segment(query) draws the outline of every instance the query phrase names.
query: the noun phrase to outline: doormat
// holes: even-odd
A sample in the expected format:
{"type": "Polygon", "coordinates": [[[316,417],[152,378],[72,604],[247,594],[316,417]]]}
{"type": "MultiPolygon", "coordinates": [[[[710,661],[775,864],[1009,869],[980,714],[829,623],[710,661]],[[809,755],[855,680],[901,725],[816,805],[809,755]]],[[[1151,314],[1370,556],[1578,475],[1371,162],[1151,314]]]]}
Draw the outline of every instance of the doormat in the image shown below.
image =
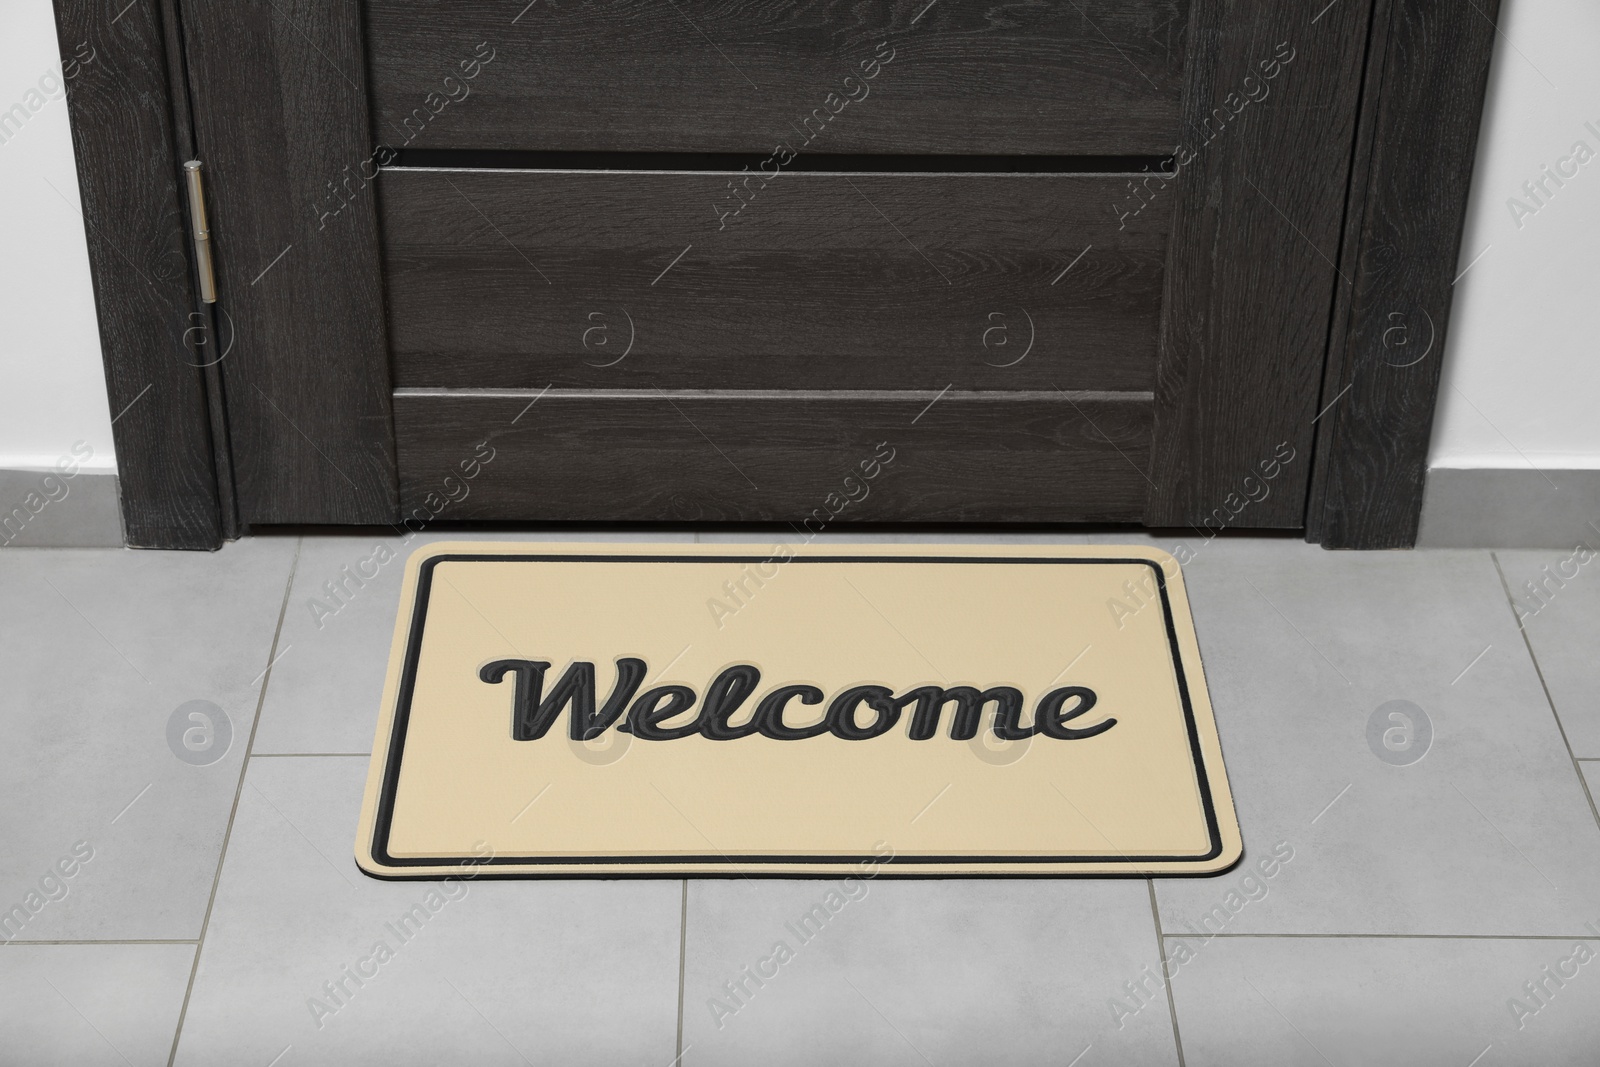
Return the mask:
{"type": "Polygon", "coordinates": [[[1153,548],[1108,546],[809,545],[439,543],[409,559],[355,851],[362,870],[382,878],[781,875],[979,876],[1204,874],[1229,868],[1242,848],[1181,574],[1174,558],[1153,548]]]}

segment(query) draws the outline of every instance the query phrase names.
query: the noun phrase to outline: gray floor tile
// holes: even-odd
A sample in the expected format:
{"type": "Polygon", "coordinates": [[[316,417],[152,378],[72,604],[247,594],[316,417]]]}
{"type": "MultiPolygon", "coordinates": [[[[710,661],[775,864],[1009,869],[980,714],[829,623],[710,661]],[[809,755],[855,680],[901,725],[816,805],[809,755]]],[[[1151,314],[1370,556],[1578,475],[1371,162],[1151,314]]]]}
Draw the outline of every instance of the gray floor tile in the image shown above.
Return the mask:
{"type": "Polygon", "coordinates": [[[0,950],[0,1060],[9,1064],[70,1064],[74,1067],[158,1067],[167,1063],[193,958],[193,945],[12,945],[0,950]]]}
{"type": "Polygon", "coordinates": [[[1575,756],[1600,758],[1600,557],[1584,563],[1570,551],[1505,551],[1497,554],[1514,602],[1519,606],[1529,640],[1575,756]]]}
{"type": "Polygon", "coordinates": [[[0,679],[7,735],[0,758],[0,912],[24,900],[60,862],[75,868],[59,900],[40,895],[27,922],[7,924],[3,936],[26,940],[196,938],[201,926],[295,549],[293,537],[252,539],[214,553],[28,549],[0,554],[0,581],[8,609],[0,618],[0,679]],[[168,722],[180,705],[196,700],[214,702],[231,721],[232,737],[224,756],[204,767],[180,761],[168,745],[168,722]]]}
{"type": "Polygon", "coordinates": [[[1159,990],[1159,953],[1147,886],[1143,881],[946,880],[760,881],[733,879],[690,882],[684,998],[684,1064],[899,1064],[909,1066],[990,1063],[1066,1065],[1091,1047],[1082,1063],[1175,1064],[1176,1058],[1169,1006],[1161,994],[1147,1008],[1118,1018],[1109,1005],[1128,981],[1159,990]],[[833,910],[831,917],[800,923],[816,907],[833,910]]]}
{"type": "Polygon", "coordinates": [[[1588,1067],[1600,1060],[1600,941],[1317,938],[1224,938],[1194,944],[1194,956],[1177,968],[1172,984],[1187,1067],[1269,1064],[1278,1067],[1513,1067],[1588,1067]],[[1524,984],[1542,981],[1547,991],[1535,1001],[1524,984]],[[1577,959],[1579,943],[1591,956],[1585,964],[1577,959]]]}
{"type": "Polygon", "coordinates": [[[596,1063],[665,1067],[674,1055],[681,919],[681,883],[674,881],[548,881],[384,882],[365,877],[353,866],[352,846],[367,762],[363,757],[283,757],[251,760],[175,1062],[186,1065],[263,1067],[289,1047],[284,1065],[596,1063]],[[415,927],[399,926],[414,907],[423,909],[415,927]],[[343,982],[345,992],[331,996],[325,984],[343,982]]]}
{"type": "Polygon", "coordinates": [[[1276,933],[1574,934],[1592,917],[1600,894],[1600,830],[1595,821],[1486,552],[1336,553],[1293,543],[1221,542],[1199,548],[1185,571],[1246,849],[1244,866],[1215,879],[1157,881],[1164,927],[1276,933]],[[1396,699],[1414,702],[1430,717],[1434,734],[1427,756],[1407,767],[1387,764],[1368,743],[1368,723],[1379,706],[1396,699]],[[1268,882],[1254,865],[1281,841],[1295,854],[1268,882]]]}
{"type": "Polygon", "coordinates": [[[406,560],[421,546],[443,540],[571,542],[576,541],[691,541],[690,533],[574,532],[533,536],[501,532],[419,534],[405,538],[368,532],[307,535],[284,622],[279,654],[263,709],[254,750],[259,753],[369,753],[375,730],[406,560]]]}
{"type": "MultiPolygon", "coordinates": [[[[1330,553],[1286,539],[1188,539],[1185,572],[1247,848],[1246,865],[1215,878],[1157,880],[1163,928],[1198,951],[1174,980],[1187,1063],[1470,1064],[1594,1063],[1600,1044],[1600,954],[1517,1026],[1507,1002],[1574,950],[1567,940],[1218,937],[1191,932],[1585,936],[1599,950],[1600,836],[1596,820],[1487,552],[1330,553]],[[1423,707],[1435,732],[1427,756],[1406,767],[1383,762],[1368,742],[1372,712],[1397,698],[1423,707]],[[1271,878],[1257,866],[1283,841],[1271,878]]],[[[684,540],[692,535],[573,533],[552,537],[490,532],[415,537],[340,605],[322,587],[373,554],[370,534],[320,535],[305,539],[256,742],[244,788],[178,1051],[180,1064],[329,1064],[409,1062],[670,1064],[677,1043],[681,882],[468,882],[404,941],[390,928],[436,886],[367,880],[349,858],[367,759],[286,752],[366,752],[371,742],[405,553],[429,540],[684,540]],[[344,970],[371,956],[380,939],[394,952],[358,985],[344,970]]],[[[9,740],[0,762],[0,921],[13,914],[0,961],[0,1062],[165,1063],[194,951],[190,945],[36,945],[40,940],[198,937],[296,541],[269,536],[209,554],[31,550],[0,554],[0,584],[12,609],[0,622],[0,674],[9,740]],[[207,767],[181,763],[167,747],[171,712],[193,698],[217,702],[235,729],[227,755],[207,767]]],[[[982,1061],[1065,1064],[1177,1062],[1144,881],[865,881],[818,933],[804,939],[790,927],[828,894],[830,881],[703,880],[690,883],[683,995],[684,1063],[982,1061]],[[746,975],[783,939],[794,952],[760,988],[746,975]]],[[[1527,624],[1554,701],[1578,755],[1600,756],[1600,679],[1590,661],[1600,635],[1591,563],[1527,624]]],[[[818,542],[1176,543],[1139,532],[901,535],[841,531],[818,542]]],[[[1500,554],[1514,587],[1558,557],[1500,554]]],[[[777,544],[773,532],[701,533],[702,542],[777,544]]],[[[1580,765],[1600,796],[1600,761],[1580,765]]]]}
{"type": "Polygon", "coordinates": [[[1578,765],[1586,781],[1592,804],[1600,808],[1600,760],[1581,760],[1578,765]]]}

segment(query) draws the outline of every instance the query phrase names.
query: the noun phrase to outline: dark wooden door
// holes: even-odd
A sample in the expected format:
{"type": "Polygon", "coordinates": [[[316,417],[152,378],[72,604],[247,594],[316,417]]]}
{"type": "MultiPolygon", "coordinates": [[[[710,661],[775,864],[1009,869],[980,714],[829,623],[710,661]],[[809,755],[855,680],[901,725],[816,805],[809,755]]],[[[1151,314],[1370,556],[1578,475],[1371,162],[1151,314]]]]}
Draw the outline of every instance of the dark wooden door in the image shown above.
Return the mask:
{"type": "Polygon", "coordinates": [[[182,0],[196,141],[207,170],[222,322],[234,345],[223,365],[240,512],[245,523],[429,520],[1128,521],[1156,525],[1303,526],[1371,0],[1075,0],[978,5],[957,0],[590,0],[553,6],[545,0],[182,0]]]}

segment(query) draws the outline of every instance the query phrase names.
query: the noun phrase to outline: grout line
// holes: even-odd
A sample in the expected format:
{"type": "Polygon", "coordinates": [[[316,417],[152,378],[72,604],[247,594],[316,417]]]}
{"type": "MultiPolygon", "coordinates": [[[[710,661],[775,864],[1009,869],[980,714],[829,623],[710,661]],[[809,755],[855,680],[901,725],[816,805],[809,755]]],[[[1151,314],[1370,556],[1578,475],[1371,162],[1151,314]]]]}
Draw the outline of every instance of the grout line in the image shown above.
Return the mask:
{"type": "MultiPolygon", "coordinates": [[[[1406,940],[1457,940],[1462,941],[1485,940],[1525,941],[1600,941],[1592,932],[1578,935],[1528,934],[1396,934],[1370,933],[1267,933],[1219,932],[1206,935],[1206,941],[1216,938],[1263,939],[1309,939],[1406,940]]],[[[1164,935],[1169,939],[1177,940],[1196,937],[1192,934],[1184,935],[1164,935]]]]}
{"type": "Polygon", "coordinates": [[[30,940],[12,939],[0,943],[6,945],[171,945],[197,945],[197,939],[78,939],[30,940]]]}
{"type": "Polygon", "coordinates": [[[683,1037],[683,1014],[685,990],[687,913],[688,879],[683,879],[682,890],[680,920],[680,960],[678,989],[676,1046],[673,1067],[678,1067],[684,1054],[683,1037]]]}
{"type": "Polygon", "coordinates": [[[1567,752],[1580,787],[1588,803],[1596,825],[1600,828],[1600,811],[1572,748],[1563,723],[1552,698],[1526,629],[1516,615],[1515,602],[1496,552],[1490,552],[1491,559],[1529,656],[1567,752]]]}
{"type": "Polygon", "coordinates": [[[1158,951],[1162,968],[1162,981],[1166,991],[1178,1062],[1178,1067],[1185,1067],[1185,1062],[1171,979],[1165,947],[1165,936],[1160,922],[1158,906],[1154,888],[1153,879],[1146,878],[1153,918],[1158,941],[1158,951]]]}
{"type": "Polygon", "coordinates": [[[371,752],[324,753],[320,752],[314,753],[288,753],[279,752],[275,753],[252,753],[250,758],[283,758],[334,757],[353,757],[370,758],[371,752]]]}
{"type": "Polygon", "coordinates": [[[297,538],[295,551],[280,607],[280,611],[269,651],[269,665],[262,678],[257,703],[221,848],[196,948],[166,1067],[173,1067],[195,980],[229,844],[264,704],[265,694],[270,683],[271,664],[276,653],[304,539],[302,535],[297,538]]]}

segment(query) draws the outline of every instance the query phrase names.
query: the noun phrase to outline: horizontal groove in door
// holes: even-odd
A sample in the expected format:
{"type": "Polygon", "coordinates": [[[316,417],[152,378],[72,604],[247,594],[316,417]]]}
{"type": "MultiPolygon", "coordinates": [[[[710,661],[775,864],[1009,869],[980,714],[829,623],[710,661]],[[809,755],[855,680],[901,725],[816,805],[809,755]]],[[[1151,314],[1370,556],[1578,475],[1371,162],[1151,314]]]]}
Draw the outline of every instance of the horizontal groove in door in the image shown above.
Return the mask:
{"type": "Polygon", "coordinates": [[[635,398],[568,398],[556,403],[517,397],[412,395],[399,390],[393,399],[403,515],[423,522],[442,512],[458,520],[591,521],[772,521],[803,523],[819,514],[832,521],[1138,521],[1144,507],[1153,405],[1146,397],[1089,401],[950,393],[936,398],[749,396],[740,402],[645,395],[635,398]]]}
{"type": "Polygon", "coordinates": [[[369,0],[364,4],[376,135],[397,147],[432,148],[768,153],[783,139],[799,150],[936,154],[1038,153],[1108,155],[1162,154],[1178,144],[1189,0],[1106,0],[994,5],[906,0],[845,4],[834,1],[676,0],[670,4],[620,0],[530,5],[494,0],[369,0]]]}
{"type": "Polygon", "coordinates": [[[1125,401],[1153,402],[1153,391],[1125,390],[911,390],[724,389],[555,389],[425,388],[407,387],[394,390],[394,396],[413,398],[431,397],[449,399],[465,398],[536,399],[670,400],[687,399],[739,402],[752,399],[930,401],[947,397],[1010,400],[1064,400],[1075,402],[1125,401]]]}
{"type": "Polygon", "coordinates": [[[1126,180],[1102,176],[787,175],[735,202],[724,179],[711,175],[398,170],[384,173],[379,197],[394,376],[397,387],[598,388],[1149,390],[1154,383],[1170,199],[1154,181],[1138,200],[1126,180]]]}
{"type": "MultiPolygon", "coordinates": [[[[481,151],[460,149],[405,149],[394,151],[384,169],[615,171],[688,173],[705,171],[729,173],[760,170],[765,156],[746,153],[481,151]]],[[[924,155],[806,153],[782,165],[783,172],[972,174],[979,173],[1054,174],[1162,174],[1171,178],[1174,159],[1169,155],[1079,156],[1059,155],[924,155]]]]}

